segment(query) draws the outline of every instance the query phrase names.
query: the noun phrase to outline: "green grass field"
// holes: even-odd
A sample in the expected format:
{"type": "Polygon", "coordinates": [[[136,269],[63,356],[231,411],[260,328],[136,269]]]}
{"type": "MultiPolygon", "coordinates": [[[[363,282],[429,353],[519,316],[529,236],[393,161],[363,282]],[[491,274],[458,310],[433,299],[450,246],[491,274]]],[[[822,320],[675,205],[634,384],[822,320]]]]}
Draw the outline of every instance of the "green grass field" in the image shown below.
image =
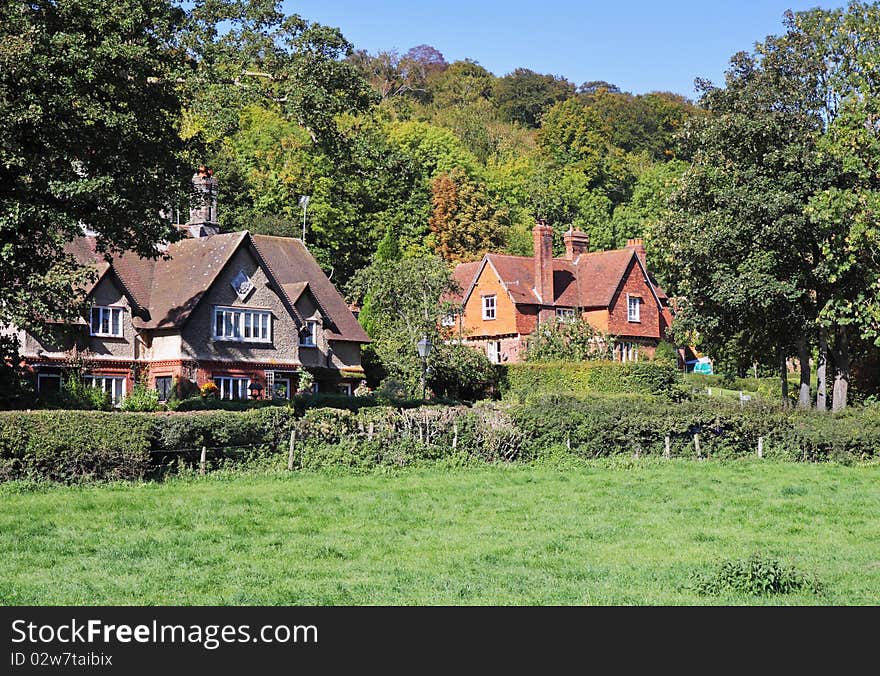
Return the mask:
{"type": "Polygon", "coordinates": [[[153,484],[123,484],[20,490],[13,484],[0,487],[0,604],[689,604],[694,603],[877,604],[880,597],[880,466],[642,460],[561,467],[531,466],[430,467],[357,475],[317,473],[218,475],[153,484]],[[702,597],[692,590],[691,573],[707,570],[725,558],[745,558],[755,552],[772,555],[820,580],[823,592],[761,597],[737,595],[702,597]]]}

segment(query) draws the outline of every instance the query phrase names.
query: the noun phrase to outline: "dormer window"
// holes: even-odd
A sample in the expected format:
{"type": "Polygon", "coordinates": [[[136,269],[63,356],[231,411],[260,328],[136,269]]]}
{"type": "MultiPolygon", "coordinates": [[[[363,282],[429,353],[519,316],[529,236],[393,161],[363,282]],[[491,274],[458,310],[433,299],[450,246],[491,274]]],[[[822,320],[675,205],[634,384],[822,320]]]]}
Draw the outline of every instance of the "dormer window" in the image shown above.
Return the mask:
{"type": "Polygon", "coordinates": [[[317,344],[317,338],[318,322],[314,320],[307,320],[304,327],[300,330],[300,346],[311,347],[315,347],[317,344]]]}
{"type": "Polygon", "coordinates": [[[90,334],[94,336],[123,337],[122,320],[123,308],[119,307],[99,306],[93,306],[91,309],[90,322],[90,334]]]}

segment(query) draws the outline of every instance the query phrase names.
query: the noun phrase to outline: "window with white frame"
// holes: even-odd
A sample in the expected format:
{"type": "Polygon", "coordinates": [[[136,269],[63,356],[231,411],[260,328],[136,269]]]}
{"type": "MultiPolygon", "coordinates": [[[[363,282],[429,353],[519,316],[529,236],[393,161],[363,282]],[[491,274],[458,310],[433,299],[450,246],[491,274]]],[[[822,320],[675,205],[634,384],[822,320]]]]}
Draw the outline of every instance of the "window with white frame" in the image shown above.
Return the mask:
{"type": "Polygon", "coordinates": [[[314,320],[306,320],[305,325],[301,330],[299,335],[301,339],[299,343],[301,346],[314,347],[317,345],[317,338],[318,322],[314,320]]]}
{"type": "Polygon", "coordinates": [[[485,320],[494,320],[496,317],[496,295],[487,295],[482,297],[482,318],[485,320]]]}
{"type": "Polygon", "coordinates": [[[82,377],[85,385],[103,390],[109,394],[114,405],[119,404],[126,395],[126,377],[100,376],[87,376],[82,377]]]}
{"type": "Polygon", "coordinates": [[[251,381],[247,378],[217,376],[212,379],[218,389],[217,395],[220,399],[237,400],[247,400],[249,395],[248,388],[251,381]]]}
{"type": "Polygon", "coordinates": [[[627,296],[628,318],[628,322],[640,322],[640,310],[641,298],[637,296],[627,296]]]}
{"type": "Polygon", "coordinates": [[[455,326],[455,316],[454,312],[449,312],[442,317],[441,321],[441,325],[445,327],[451,327],[455,326]]]}
{"type": "Polygon", "coordinates": [[[501,363],[502,352],[501,341],[489,341],[487,344],[487,356],[490,362],[496,364],[501,363]]]}
{"type": "Polygon", "coordinates": [[[638,361],[639,351],[639,346],[637,343],[627,342],[618,342],[615,346],[615,359],[622,362],[627,362],[638,361]]]}
{"type": "Polygon", "coordinates": [[[94,306],[91,308],[90,321],[90,333],[94,336],[98,336],[123,337],[122,319],[123,308],[119,307],[103,306],[94,306]]]}
{"type": "Polygon", "coordinates": [[[575,318],[575,310],[572,308],[556,308],[556,316],[558,320],[569,321],[573,321],[575,318]]]}
{"type": "Polygon", "coordinates": [[[37,391],[40,392],[56,393],[60,392],[62,383],[60,374],[56,373],[39,373],[37,376],[37,391]]]}
{"type": "Polygon", "coordinates": [[[214,307],[213,338],[217,340],[226,340],[248,342],[272,342],[272,319],[270,311],[223,307],[214,307]]]}
{"type": "Polygon", "coordinates": [[[290,399],[291,393],[290,378],[275,378],[272,387],[272,399],[290,399]]]}

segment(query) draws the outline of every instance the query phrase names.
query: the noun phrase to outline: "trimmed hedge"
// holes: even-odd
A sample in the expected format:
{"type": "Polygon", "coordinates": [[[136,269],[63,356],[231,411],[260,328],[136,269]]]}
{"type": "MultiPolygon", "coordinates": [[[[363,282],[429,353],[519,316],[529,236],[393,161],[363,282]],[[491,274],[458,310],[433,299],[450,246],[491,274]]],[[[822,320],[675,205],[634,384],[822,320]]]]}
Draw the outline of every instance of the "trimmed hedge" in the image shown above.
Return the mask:
{"type": "Polygon", "coordinates": [[[695,458],[694,435],[699,434],[702,457],[726,458],[755,456],[759,437],[764,437],[764,457],[806,461],[875,459],[880,451],[880,409],[853,409],[839,415],[784,411],[757,402],[744,406],[721,400],[700,399],[681,403],[643,395],[597,395],[577,397],[555,395],[529,398],[525,403],[485,402],[475,406],[405,408],[369,406],[354,410],[313,407],[300,416],[293,407],[268,407],[243,411],[215,411],[158,414],[67,411],[0,412],[0,480],[43,479],[66,482],[115,479],[140,480],[183,466],[196,467],[201,446],[209,447],[211,464],[265,461],[280,467],[286,466],[291,431],[296,433],[295,462],[298,467],[366,467],[409,464],[422,461],[484,462],[530,460],[561,453],[588,459],[618,454],[662,456],[668,435],[673,456],[695,458]]]}
{"type": "Polygon", "coordinates": [[[0,412],[0,481],[24,478],[40,478],[66,482],[97,479],[143,479],[150,468],[150,454],[154,425],[150,416],[139,414],[80,411],[36,411],[32,412],[0,412]]]}
{"type": "Polygon", "coordinates": [[[503,397],[522,401],[537,396],[557,394],[581,397],[594,393],[644,394],[662,396],[676,400],[684,398],[685,389],[681,384],[681,375],[675,365],[661,362],[630,362],[626,363],[599,361],[578,362],[525,362],[501,367],[500,386],[503,397]]]}

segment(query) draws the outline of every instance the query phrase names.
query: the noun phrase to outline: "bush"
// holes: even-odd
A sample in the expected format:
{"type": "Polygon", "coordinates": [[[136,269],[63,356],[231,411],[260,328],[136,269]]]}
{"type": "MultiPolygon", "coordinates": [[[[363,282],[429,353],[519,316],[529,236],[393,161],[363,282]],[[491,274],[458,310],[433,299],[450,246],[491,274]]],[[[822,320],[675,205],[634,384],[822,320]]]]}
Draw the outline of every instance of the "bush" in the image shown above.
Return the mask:
{"type": "Polygon", "coordinates": [[[66,482],[105,479],[140,479],[198,463],[201,446],[208,447],[210,463],[243,463],[266,458],[277,464],[286,464],[290,434],[296,431],[296,463],[303,467],[368,467],[440,460],[494,462],[529,461],[562,454],[574,458],[663,456],[668,436],[671,456],[695,458],[694,434],[699,434],[701,455],[707,458],[755,457],[759,437],[763,437],[764,457],[776,459],[849,462],[877,457],[880,446],[880,409],[851,410],[841,414],[781,411],[776,406],[754,403],[747,405],[707,398],[678,403],[644,394],[591,394],[579,397],[555,395],[528,398],[524,403],[484,402],[474,406],[420,406],[416,400],[383,405],[374,398],[319,395],[299,398],[290,405],[263,405],[242,410],[210,410],[181,413],[138,413],[66,411],[0,412],[0,481],[47,479],[66,482]]]}
{"type": "Polygon", "coordinates": [[[136,412],[151,412],[159,410],[161,406],[159,399],[159,391],[149,388],[145,384],[137,383],[132,392],[122,401],[121,408],[123,411],[136,412]]]}
{"type": "Polygon", "coordinates": [[[545,363],[520,363],[501,367],[500,388],[504,397],[524,400],[530,397],[552,394],[583,396],[597,392],[627,394],[647,394],[663,396],[673,399],[684,399],[684,389],[681,385],[680,374],[674,365],[660,362],[549,362],[545,363]]]}
{"type": "Polygon", "coordinates": [[[694,587],[698,594],[714,596],[727,592],[760,596],[795,593],[801,591],[821,593],[821,585],[812,577],[804,574],[794,568],[786,566],[774,558],[756,554],[745,560],[725,560],[710,574],[698,574],[693,577],[694,587]]]}
{"type": "Polygon", "coordinates": [[[100,479],[143,479],[150,468],[150,451],[155,423],[150,416],[134,414],[75,411],[0,412],[0,480],[29,479],[47,479],[55,481],[70,482],[100,479]]]}

